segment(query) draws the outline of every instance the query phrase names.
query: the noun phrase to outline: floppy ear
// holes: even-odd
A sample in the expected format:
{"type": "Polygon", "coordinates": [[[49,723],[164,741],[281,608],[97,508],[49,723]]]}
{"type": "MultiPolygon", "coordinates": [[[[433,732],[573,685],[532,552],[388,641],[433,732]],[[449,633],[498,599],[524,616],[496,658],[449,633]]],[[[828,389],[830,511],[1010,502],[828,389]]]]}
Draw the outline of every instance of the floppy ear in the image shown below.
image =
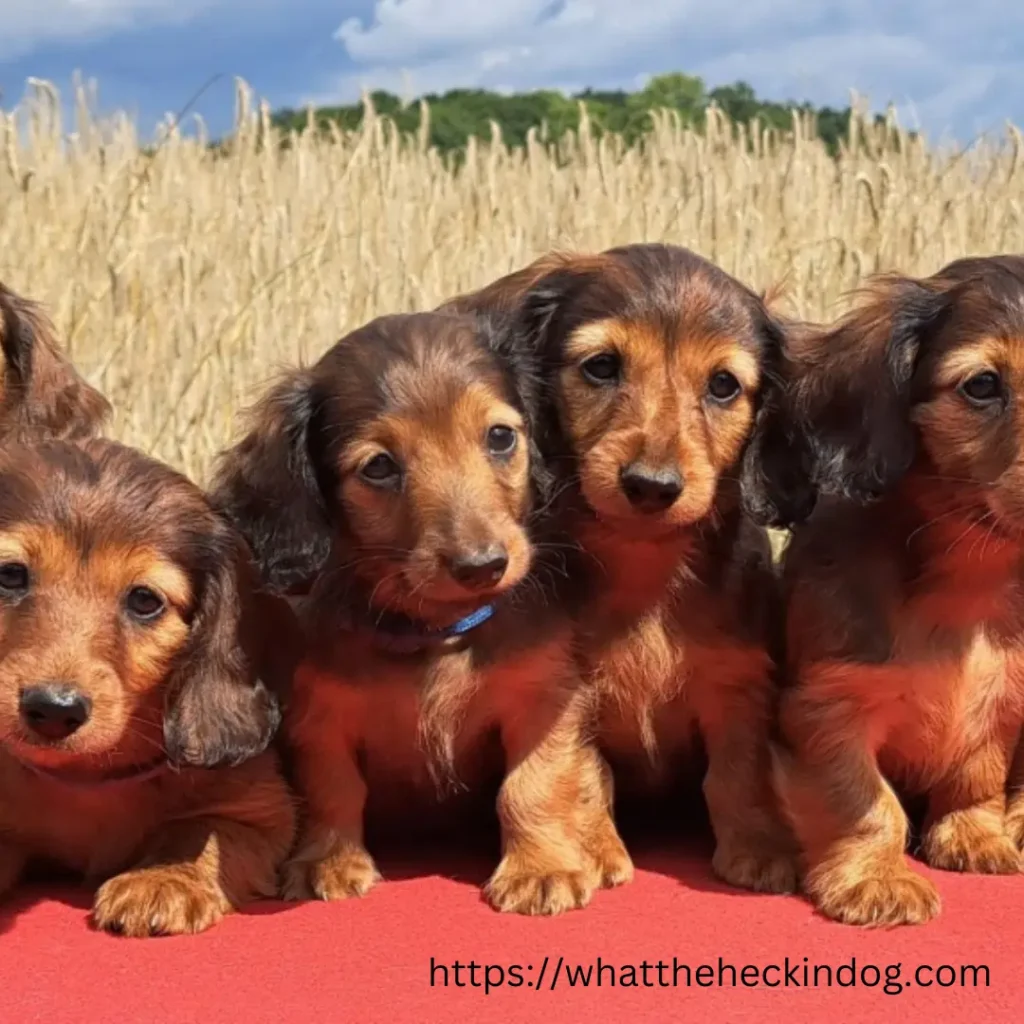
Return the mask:
{"type": "Polygon", "coordinates": [[[534,345],[518,332],[511,316],[488,312],[476,314],[476,320],[491,352],[497,357],[521,402],[529,436],[530,475],[534,509],[546,508],[554,491],[554,476],[545,458],[550,451],[549,430],[546,421],[547,406],[549,402],[540,354],[534,345]]]}
{"type": "Polygon", "coordinates": [[[557,356],[554,344],[556,338],[561,337],[571,328],[570,313],[574,297],[578,295],[594,277],[587,261],[581,260],[578,267],[571,264],[552,271],[541,278],[524,294],[518,310],[518,325],[523,338],[541,354],[546,364],[552,364],[557,356]]]}
{"type": "Polygon", "coordinates": [[[740,472],[741,498],[744,511],[751,520],[762,526],[789,528],[802,522],[809,517],[816,503],[817,493],[813,482],[814,470],[813,456],[807,436],[797,421],[791,400],[792,366],[787,354],[791,337],[801,326],[774,316],[765,308],[759,311],[763,350],[762,382],[753,430],[744,452],[740,472]]]}
{"type": "Polygon", "coordinates": [[[319,415],[313,379],[302,370],[283,379],[253,408],[249,432],[241,442],[220,457],[211,492],[211,502],[233,522],[250,546],[264,582],[274,591],[283,592],[311,581],[326,561],[331,545],[331,523],[316,465],[311,435],[319,415]]]}
{"type": "Polygon", "coordinates": [[[812,449],[816,484],[821,491],[861,502],[874,501],[897,484],[911,466],[917,451],[916,431],[911,417],[915,373],[923,347],[948,314],[950,294],[932,283],[899,277],[879,278],[869,289],[866,302],[801,352],[792,395],[793,406],[812,449]]]}
{"type": "Polygon", "coordinates": [[[765,402],[743,469],[746,502],[754,517],[779,525],[794,525],[809,514],[819,493],[838,495],[861,503],[877,499],[897,483],[910,468],[916,453],[916,434],[911,418],[914,377],[922,347],[949,310],[949,294],[928,282],[892,277],[875,280],[862,304],[832,328],[817,328],[807,324],[782,324],[784,354],[781,388],[765,402]]]}
{"type": "Polygon", "coordinates": [[[109,402],[85,381],[59,349],[51,323],[37,305],[21,298],[0,283],[0,350],[3,356],[2,393],[0,397],[0,433],[22,437],[40,436],[52,439],[74,440],[95,435],[111,412],[109,402]]]}
{"type": "Polygon", "coordinates": [[[169,682],[164,721],[164,742],[171,764],[208,767],[238,764],[266,750],[281,720],[278,698],[259,676],[267,663],[263,656],[264,641],[256,617],[255,598],[257,581],[240,539],[222,537],[216,545],[218,564],[205,583],[191,627],[190,637],[169,682]]]}

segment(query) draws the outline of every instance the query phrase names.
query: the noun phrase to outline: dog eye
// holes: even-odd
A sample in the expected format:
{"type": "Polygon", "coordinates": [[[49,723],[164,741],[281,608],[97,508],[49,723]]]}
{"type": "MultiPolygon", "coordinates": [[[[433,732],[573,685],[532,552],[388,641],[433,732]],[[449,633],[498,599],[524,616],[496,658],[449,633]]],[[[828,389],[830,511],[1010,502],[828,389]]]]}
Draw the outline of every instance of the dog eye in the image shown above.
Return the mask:
{"type": "Polygon", "coordinates": [[[395,460],[389,455],[385,453],[380,453],[369,460],[360,471],[363,478],[372,483],[377,484],[390,482],[400,475],[401,471],[395,460]]]}
{"type": "Polygon", "coordinates": [[[1002,398],[1002,385],[1000,375],[993,371],[985,371],[970,378],[961,385],[960,391],[972,404],[985,405],[1002,398]]]}
{"type": "Polygon", "coordinates": [[[621,371],[621,358],[615,353],[603,353],[592,357],[584,361],[580,367],[582,375],[588,382],[598,385],[607,385],[615,383],[619,379],[621,371]]]}
{"type": "Polygon", "coordinates": [[[719,371],[710,378],[707,388],[708,395],[717,402],[723,403],[732,400],[740,393],[741,385],[735,376],[727,371],[719,371]]]}
{"type": "Polygon", "coordinates": [[[138,586],[130,589],[125,598],[125,608],[132,617],[140,621],[147,622],[157,619],[163,612],[165,608],[164,598],[148,587],[138,586]]]}
{"type": "Polygon", "coordinates": [[[494,455],[508,455],[515,449],[517,441],[516,431],[511,427],[503,425],[496,425],[489,429],[487,435],[487,444],[489,452],[494,455]]]}
{"type": "Polygon", "coordinates": [[[21,597],[28,591],[30,578],[28,569],[23,563],[0,563],[0,596],[9,597],[21,597]]]}

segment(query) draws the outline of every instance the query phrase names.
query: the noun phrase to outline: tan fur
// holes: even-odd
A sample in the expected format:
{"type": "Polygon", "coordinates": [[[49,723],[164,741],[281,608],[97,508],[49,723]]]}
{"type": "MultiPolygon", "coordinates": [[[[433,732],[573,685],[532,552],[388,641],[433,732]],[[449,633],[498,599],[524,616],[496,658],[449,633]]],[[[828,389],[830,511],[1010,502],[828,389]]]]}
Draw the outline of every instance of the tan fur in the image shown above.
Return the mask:
{"type": "MultiPolygon", "coordinates": [[[[178,529],[206,530],[208,542],[218,525],[201,494],[187,480],[132,451],[94,440],[84,448],[61,443],[20,450],[0,460],[0,499],[7,528],[0,535],[0,566],[25,565],[30,583],[26,593],[0,592],[0,893],[8,892],[28,866],[49,865],[71,871],[98,887],[93,914],[97,926],[133,936],[200,932],[246,901],[275,894],[276,870],[290,848],[294,832],[294,808],[274,752],[259,753],[234,768],[204,768],[168,763],[166,722],[179,702],[196,699],[207,720],[224,706],[234,725],[245,724],[246,694],[232,694],[227,665],[188,665],[198,655],[212,661],[220,651],[201,647],[202,634],[215,637],[242,613],[228,604],[239,599],[223,588],[218,606],[198,596],[217,584],[189,568],[178,529]],[[90,701],[88,720],[67,737],[43,738],[21,717],[19,701],[26,688],[56,682],[90,701]],[[165,599],[164,613],[146,624],[127,617],[125,597],[142,585],[165,599]],[[144,515],[133,502],[142,494],[148,506],[144,515]],[[204,683],[203,671],[217,673],[204,683]]],[[[235,665],[243,661],[241,631],[255,627],[247,615],[228,642],[235,665]]]]}
{"type": "Polygon", "coordinates": [[[531,913],[556,913],[586,904],[599,884],[619,884],[632,876],[629,862],[608,817],[607,784],[594,751],[581,743],[584,713],[565,634],[543,648],[505,654],[488,672],[473,668],[474,657],[459,645],[432,658],[413,675],[405,668],[376,663],[368,680],[367,651],[352,651],[358,674],[345,678],[334,665],[325,673],[308,662],[297,674],[287,724],[306,810],[303,839],[287,870],[284,892],[291,899],[313,894],[326,900],[364,894],[379,876],[364,843],[363,818],[371,792],[383,816],[394,822],[438,802],[438,767],[423,740],[425,714],[460,704],[459,715],[438,729],[451,753],[450,776],[456,790],[434,814],[457,814],[458,792],[475,792],[488,781],[487,751],[481,744],[492,728],[499,731],[509,770],[498,799],[506,853],[487,890],[497,909],[531,913]]]}
{"type": "Polygon", "coordinates": [[[380,877],[366,841],[368,818],[411,835],[419,824],[442,829],[496,790],[504,855],[485,892],[497,910],[549,915],[585,905],[599,886],[625,883],[633,870],[611,821],[609,779],[586,734],[590,709],[574,660],[569,615],[550,600],[550,584],[535,572],[546,556],[533,540],[538,465],[532,453],[532,410],[518,390],[534,382],[476,318],[419,313],[377,320],[339,342],[313,367],[266,399],[251,434],[225,461],[218,490],[235,520],[248,529],[269,575],[289,557],[293,559],[277,583],[313,582],[301,605],[309,645],[296,677],[285,730],[304,807],[300,839],[284,874],[283,893],[290,898],[338,899],[365,894],[380,877]],[[411,652],[391,649],[382,620],[403,616],[417,627],[449,627],[485,604],[494,604],[494,617],[461,636],[429,640],[411,652]],[[496,551],[508,557],[497,577],[472,581],[456,568],[471,555],[496,551]],[[266,512],[305,500],[316,543],[266,512]],[[497,453],[488,445],[493,428],[515,433],[515,447],[497,453]],[[366,472],[381,458],[393,469],[381,480],[366,472]],[[288,395],[292,420],[281,429],[282,395],[288,395]],[[319,419],[309,413],[311,389],[318,397],[319,419]],[[286,447],[288,435],[304,437],[303,448],[286,447]]]}
{"type": "Polygon", "coordinates": [[[61,350],[51,322],[40,306],[17,294],[0,283],[0,440],[29,440],[35,437],[74,439],[92,436],[100,430],[111,412],[109,402],[83,379],[61,350]]]}
{"type": "MultiPolygon", "coordinates": [[[[941,907],[937,888],[907,865],[908,823],[899,798],[918,794],[928,803],[919,853],[931,866],[958,871],[1013,874],[1021,870],[1019,781],[1012,768],[1024,721],[1024,470],[1016,453],[1024,426],[1020,404],[977,409],[957,389],[976,374],[995,369],[1011,394],[1024,390],[1024,325],[1014,320],[1024,291],[1024,276],[1007,306],[983,267],[967,283],[955,276],[922,283],[925,289],[954,289],[949,313],[923,338],[916,401],[907,413],[917,428],[918,454],[908,474],[879,503],[865,507],[828,501],[793,539],[787,552],[790,685],[782,701],[775,779],[805,853],[807,892],[825,914],[845,922],[866,925],[920,923],[935,916],[941,907]],[[989,325],[1002,316],[1008,321],[997,335],[989,325]]],[[[886,291],[870,299],[829,342],[839,354],[849,342],[848,329],[862,339],[860,373],[877,373],[894,308],[886,291]]],[[[828,381],[821,376],[806,384],[827,396],[828,381]]],[[[826,353],[820,365],[838,366],[826,353]]]]}
{"type": "Polygon", "coordinates": [[[699,778],[698,739],[710,755],[703,784],[717,839],[714,868],[725,881],[748,888],[785,891],[795,886],[795,849],[771,792],[767,738],[772,712],[772,665],[763,610],[775,590],[763,532],[738,526],[737,464],[752,434],[762,374],[768,313],[758,297],[692,252],[672,247],[636,245],[596,255],[553,254],[471,296],[451,300],[453,307],[517,311],[526,325],[549,323],[537,340],[555,371],[555,404],[567,451],[563,458],[583,500],[568,501],[565,527],[579,547],[581,603],[578,632],[580,667],[594,691],[596,737],[614,770],[616,788],[623,803],[658,795],[699,778]],[[623,470],[636,463],[678,470],[685,486],[677,500],[656,515],[636,511],[622,485],[623,470]],[[615,385],[596,385],[584,372],[588,359],[611,355],[620,362],[620,378],[615,385]],[[740,391],[726,403],[709,399],[710,381],[723,370],[734,374],[740,391]]]}

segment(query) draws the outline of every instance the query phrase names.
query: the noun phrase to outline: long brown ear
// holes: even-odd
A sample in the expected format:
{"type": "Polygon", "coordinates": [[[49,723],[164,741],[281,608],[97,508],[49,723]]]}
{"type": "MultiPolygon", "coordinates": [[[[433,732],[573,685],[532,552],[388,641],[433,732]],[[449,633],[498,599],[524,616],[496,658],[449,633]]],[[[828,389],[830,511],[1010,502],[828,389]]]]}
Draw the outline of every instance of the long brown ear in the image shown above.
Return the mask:
{"type": "Polygon", "coordinates": [[[317,403],[311,374],[301,370],[282,379],[251,411],[249,431],[240,443],[223,454],[219,460],[211,492],[211,502],[231,520],[249,544],[264,582],[274,591],[281,592],[309,583],[326,561],[332,541],[331,523],[311,450],[311,432],[316,427],[317,403]]]}
{"type": "Polygon", "coordinates": [[[210,767],[238,764],[266,750],[281,720],[278,698],[260,676],[266,664],[263,654],[265,637],[261,637],[255,604],[257,579],[240,538],[225,524],[206,552],[209,568],[191,626],[191,635],[168,684],[164,724],[165,747],[171,764],[210,767]]]}
{"type": "Polygon", "coordinates": [[[797,364],[791,398],[793,410],[810,445],[816,486],[822,491],[862,502],[875,500],[897,483],[911,466],[918,446],[911,416],[915,374],[921,352],[949,312],[952,291],[934,280],[919,280],[897,276],[875,278],[866,291],[864,301],[836,325],[816,336],[808,333],[794,351],[797,364]]]}
{"type": "Polygon", "coordinates": [[[787,528],[797,525],[809,517],[816,503],[817,493],[814,482],[813,457],[808,439],[796,417],[791,400],[793,370],[790,351],[799,331],[807,328],[783,317],[773,308],[779,297],[779,291],[771,291],[757,300],[755,315],[762,342],[762,383],[753,431],[744,452],[740,475],[743,509],[753,521],[763,526],[787,528]]]}
{"type": "Polygon", "coordinates": [[[0,399],[0,435],[8,437],[41,437],[73,440],[95,435],[111,412],[109,402],[83,379],[58,346],[52,325],[39,306],[20,297],[0,284],[0,347],[3,357],[3,381],[0,399]]]}

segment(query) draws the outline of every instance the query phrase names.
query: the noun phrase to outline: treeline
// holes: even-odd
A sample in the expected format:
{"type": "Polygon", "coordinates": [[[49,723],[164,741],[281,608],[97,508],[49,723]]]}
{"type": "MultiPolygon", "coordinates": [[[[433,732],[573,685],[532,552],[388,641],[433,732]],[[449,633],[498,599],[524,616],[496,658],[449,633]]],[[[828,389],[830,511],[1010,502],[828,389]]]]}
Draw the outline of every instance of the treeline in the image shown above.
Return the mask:
{"type": "MultiPolygon", "coordinates": [[[[667,109],[677,111],[683,122],[699,127],[712,103],[734,122],[747,123],[757,118],[764,125],[783,130],[791,128],[794,110],[814,115],[820,137],[834,153],[848,134],[851,109],[816,108],[809,103],[777,102],[759,99],[749,84],[741,82],[708,90],[701,78],[680,73],[654,76],[644,88],[636,92],[588,90],[570,96],[551,90],[505,95],[479,89],[458,89],[422,97],[429,106],[429,143],[445,153],[463,148],[469,138],[490,139],[492,121],[499,125],[506,145],[522,146],[530,129],[545,130],[552,140],[579,126],[581,101],[586,104],[587,115],[597,132],[608,131],[620,134],[633,143],[652,127],[651,111],[667,109]]],[[[413,133],[420,129],[421,114],[419,102],[405,103],[392,93],[377,91],[370,94],[375,110],[393,120],[401,131],[413,133]]],[[[324,127],[332,123],[349,130],[359,127],[366,108],[362,103],[314,110],[315,121],[324,127]]],[[[273,121],[279,128],[301,130],[307,123],[307,112],[285,109],[274,114],[273,121]]]]}

